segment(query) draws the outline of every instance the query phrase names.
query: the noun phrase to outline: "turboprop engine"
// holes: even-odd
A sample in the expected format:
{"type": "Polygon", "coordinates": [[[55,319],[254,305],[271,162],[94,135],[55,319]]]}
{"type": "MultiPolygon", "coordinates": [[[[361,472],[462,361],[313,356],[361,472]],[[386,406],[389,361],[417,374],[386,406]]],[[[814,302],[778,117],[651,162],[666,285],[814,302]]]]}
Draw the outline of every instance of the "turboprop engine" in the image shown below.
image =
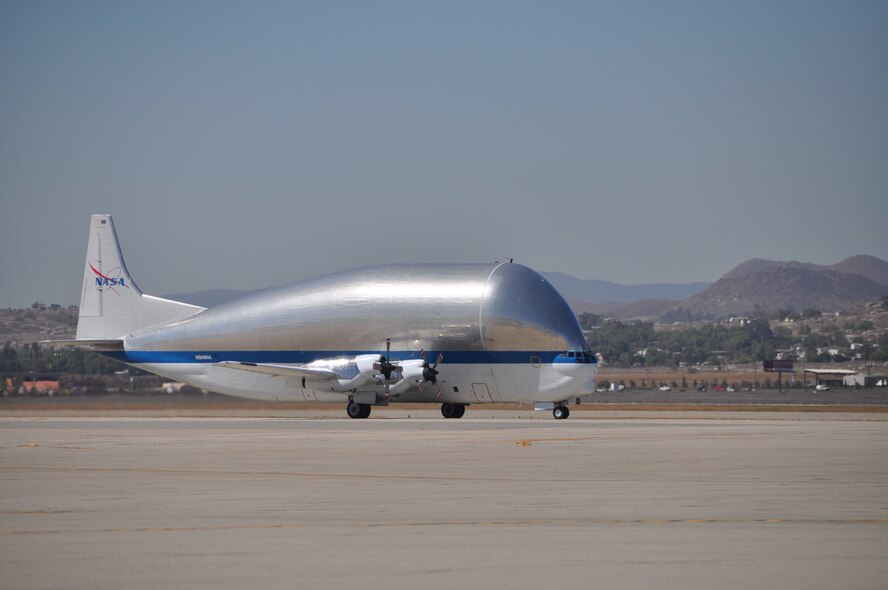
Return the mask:
{"type": "Polygon", "coordinates": [[[379,355],[369,355],[360,355],[350,358],[333,359],[316,361],[305,366],[309,369],[321,369],[331,371],[336,374],[336,378],[329,380],[330,390],[341,392],[351,391],[364,385],[380,372],[373,367],[379,359],[379,355]]]}

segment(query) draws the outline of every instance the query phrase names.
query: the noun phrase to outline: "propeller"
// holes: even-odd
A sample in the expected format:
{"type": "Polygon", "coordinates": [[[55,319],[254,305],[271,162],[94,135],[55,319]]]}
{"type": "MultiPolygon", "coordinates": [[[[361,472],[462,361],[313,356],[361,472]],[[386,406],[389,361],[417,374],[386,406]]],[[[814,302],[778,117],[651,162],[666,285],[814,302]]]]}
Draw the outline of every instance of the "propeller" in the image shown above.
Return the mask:
{"type": "Polygon", "coordinates": [[[373,364],[373,369],[380,372],[384,379],[384,393],[387,398],[389,394],[389,382],[394,371],[401,372],[401,367],[390,362],[390,358],[391,338],[386,338],[386,355],[384,356],[380,355],[378,362],[373,364]]]}
{"type": "Polygon", "coordinates": [[[421,349],[420,355],[423,359],[423,380],[419,387],[420,392],[423,392],[426,383],[430,383],[436,386],[436,397],[441,397],[441,392],[440,388],[437,384],[437,376],[440,372],[436,369],[439,363],[443,362],[444,355],[440,352],[434,364],[430,366],[428,362],[425,358],[425,351],[421,349]]]}

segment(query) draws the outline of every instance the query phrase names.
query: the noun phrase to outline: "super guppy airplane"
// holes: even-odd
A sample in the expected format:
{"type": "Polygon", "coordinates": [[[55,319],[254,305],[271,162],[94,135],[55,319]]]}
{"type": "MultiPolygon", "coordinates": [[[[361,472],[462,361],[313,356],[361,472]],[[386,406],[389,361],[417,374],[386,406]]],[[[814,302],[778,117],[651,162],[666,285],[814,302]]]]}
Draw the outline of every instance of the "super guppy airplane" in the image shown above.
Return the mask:
{"type": "Polygon", "coordinates": [[[126,269],[110,214],[91,216],[76,340],[60,342],[88,348],[144,370],[200,388],[238,397],[262,400],[344,402],[350,418],[368,418],[372,406],[393,402],[438,403],[445,418],[461,418],[467,405],[498,402],[535,404],[536,409],[552,409],[555,419],[568,418],[567,400],[593,391],[598,366],[572,310],[553,286],[536,272],[519,264],[405,264],[376,266],[341,272],[262,291],[209,309],[143,294],[126,269]]]}

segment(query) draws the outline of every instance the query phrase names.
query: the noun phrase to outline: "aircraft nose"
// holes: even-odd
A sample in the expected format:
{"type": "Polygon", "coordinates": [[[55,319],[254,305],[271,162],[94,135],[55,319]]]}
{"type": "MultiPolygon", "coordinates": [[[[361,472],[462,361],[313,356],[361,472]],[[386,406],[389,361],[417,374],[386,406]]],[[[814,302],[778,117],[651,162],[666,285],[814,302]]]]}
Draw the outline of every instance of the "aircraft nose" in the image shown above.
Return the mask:
{"type": "Polygon", "coordinates": [[[558,355],[553,360],[552,365],[555,371],[563,375],[572,377],[580,380],[587,381],[594,378],[597,374],[598,368],[597,360],[591,352],[585,351],[568,351],[558,355]]]}

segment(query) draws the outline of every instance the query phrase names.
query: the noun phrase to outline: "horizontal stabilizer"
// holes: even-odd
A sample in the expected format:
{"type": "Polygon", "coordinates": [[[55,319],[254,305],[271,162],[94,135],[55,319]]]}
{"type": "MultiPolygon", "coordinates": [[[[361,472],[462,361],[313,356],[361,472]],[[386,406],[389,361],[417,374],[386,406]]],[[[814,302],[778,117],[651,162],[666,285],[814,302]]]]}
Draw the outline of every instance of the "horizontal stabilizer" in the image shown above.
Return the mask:
{"type": "Polygon", "coordinates": [[[305,378],[311,381],[327,381],[340,378],[338,374],[328,369],[274,364],[265,364],[241,362],[229,361],[224,361],[217,364],[217,366],[233,369],[284,377],[299,378],[305,378]]]}
{"type": "Polygon", "coordinates": [[[177,321],[190,317],[205,309],[201,307],[143,294],[131,276],[125,264],[111,215],[97,214],[91,217],[76,336],[78,340],[96,340],[112,338],[121,338],[139,329],[177,321]]]}
{"type": "Polygon", "coordinates": [[[123,339],[75,339],[73,340],[49,340],[41,341],[41,344],[60,346],[69,346],[101,352],[120,351],[124,350],[123,339]]]}

